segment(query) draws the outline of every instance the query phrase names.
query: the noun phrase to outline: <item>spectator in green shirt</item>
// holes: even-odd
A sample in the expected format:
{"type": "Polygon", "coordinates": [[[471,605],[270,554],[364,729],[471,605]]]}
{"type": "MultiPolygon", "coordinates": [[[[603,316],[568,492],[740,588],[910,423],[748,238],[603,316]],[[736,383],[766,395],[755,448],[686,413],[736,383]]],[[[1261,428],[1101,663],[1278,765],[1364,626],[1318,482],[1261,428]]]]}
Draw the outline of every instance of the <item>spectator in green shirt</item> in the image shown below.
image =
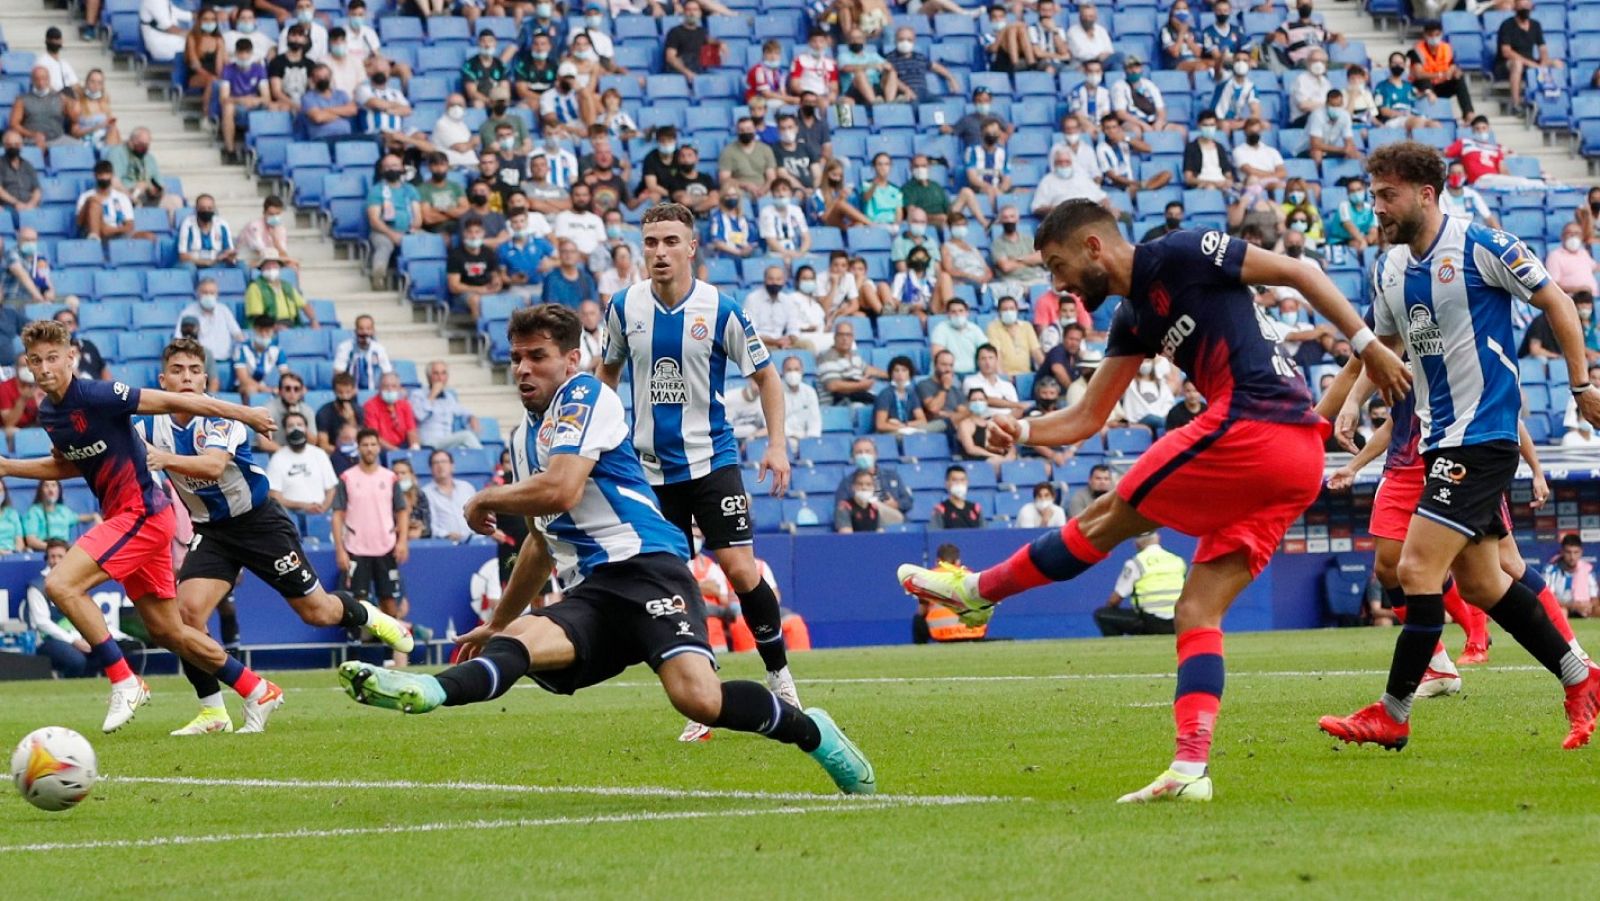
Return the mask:
{"type": "Polygon", "coordinates": [[[25,531],[21,516],[12,504],[8,489],[0,482],[0,555],[26,550],[24,541],[25,531]]]}
{"type": "Polygon", "coordinates": [[[918,153],[911,160],[911,178],[900,187],[905,206],[919,208],[926,212],[930,223],[941,230],[946,224],[947,216],[950,211],[950,198],[943,185],[932,180],[930,160],[926,155],[918,153]]]}
{"type": "Polygon", "coordinates": [[[80,523],[88,523],[99,519],[95,514],[78,514],[61,501],[61,487],[59,481],[45,480],[39,483],[33,503],[26,516],[24,528],[24,540],[29,550],[43,551],[48,540],[55,539],[69,542],[73,540],[75,527],[80,523]]]}
{"type": "Polygon", "coordinates": [[[888,153],[879,153],[873,159],[874,177],[860,188],[859,206],[868,219],[875,224],[895,226],[902,221],[904,213],[904,200],[901,190],[890,182],[892,161],[888,153]]]}

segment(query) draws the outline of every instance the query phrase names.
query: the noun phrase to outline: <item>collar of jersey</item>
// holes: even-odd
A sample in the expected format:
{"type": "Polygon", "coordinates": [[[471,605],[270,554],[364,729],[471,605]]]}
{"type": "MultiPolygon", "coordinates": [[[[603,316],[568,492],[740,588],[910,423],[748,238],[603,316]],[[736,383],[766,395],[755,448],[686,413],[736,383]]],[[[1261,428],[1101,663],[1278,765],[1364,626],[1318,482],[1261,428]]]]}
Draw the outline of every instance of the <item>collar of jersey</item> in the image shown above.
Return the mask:
{"type": "Polygon", "coordinates": [[[686,306],[687,302],[698,286],[698,278],[691,279],[691,287],[679,301],[676,305],[670,307],[664,304],[655,291],[652,283],[650,290],[652,301],[658,310],[669,315],[676,315],[682,312],[686,306]]]}
{"type": "Polygon", "coordinates": [[[1437,248],[1449,225],[1450,216],[1443,216],[1439,230],[1423,256],[1419,259],[1413,256],[1411,250],[1407,247],[1408,259],[1408,267],[1421,267],[1426,265],[1437,248]]]}

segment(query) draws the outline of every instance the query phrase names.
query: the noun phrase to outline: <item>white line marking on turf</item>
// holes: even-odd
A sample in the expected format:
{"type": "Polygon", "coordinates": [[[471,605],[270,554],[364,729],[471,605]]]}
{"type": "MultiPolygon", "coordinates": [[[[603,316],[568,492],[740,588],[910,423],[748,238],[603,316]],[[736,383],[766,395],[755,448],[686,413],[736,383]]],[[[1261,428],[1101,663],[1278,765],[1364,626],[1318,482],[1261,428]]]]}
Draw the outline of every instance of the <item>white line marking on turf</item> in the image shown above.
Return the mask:
{"type": "Polygon", "coordinates": [[[846,805],[870,803],[899,806],[945,806],[1031,800],[1024,797],[965,795],[923,795],[891,794],[864,796],[746,790],[683,789],[657,786],[560,786],[452,781],[431,782],[410,780],[326,780],[128,776],[106,776],[103,782],[187,786],[282,789],[399,790],[443,790],[545,795],[571,794],[610,797],[637,798],[797,801],[846,805]]]}
{"type": "Polygon", "coordinates": [[[254,842],[304,838],[323,838],[517,828],[531,828],[742,817],[827,813],[886,808],[904,805],[866,800],[852,805],[788,806],[758,809],[737,809],[717,811],[652,812],[587,816],[454,821],[324,829],[300,829],[276,832],[163,836],[145,838],[33,843],[0,846],[0,854],[108,849],[127,849],[210,844],[244,841],[254,842]]]}

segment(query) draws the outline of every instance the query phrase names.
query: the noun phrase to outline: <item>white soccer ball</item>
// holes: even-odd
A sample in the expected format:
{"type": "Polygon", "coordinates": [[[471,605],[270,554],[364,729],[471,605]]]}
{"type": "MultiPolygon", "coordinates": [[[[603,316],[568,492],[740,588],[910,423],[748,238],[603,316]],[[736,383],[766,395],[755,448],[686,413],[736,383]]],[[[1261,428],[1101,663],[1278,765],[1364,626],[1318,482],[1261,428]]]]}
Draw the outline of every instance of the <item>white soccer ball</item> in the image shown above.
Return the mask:
{"type": "Polygon", "coordinates": [[[45,811],[60,811],[70,809],[88,796],[98,778],[96,754],[89,742],[77,732],[63,727],[44,727],[29,734],[18,745],[11,758],[11,772],[13,781],[20,794],[31,804],[45,811]]]}

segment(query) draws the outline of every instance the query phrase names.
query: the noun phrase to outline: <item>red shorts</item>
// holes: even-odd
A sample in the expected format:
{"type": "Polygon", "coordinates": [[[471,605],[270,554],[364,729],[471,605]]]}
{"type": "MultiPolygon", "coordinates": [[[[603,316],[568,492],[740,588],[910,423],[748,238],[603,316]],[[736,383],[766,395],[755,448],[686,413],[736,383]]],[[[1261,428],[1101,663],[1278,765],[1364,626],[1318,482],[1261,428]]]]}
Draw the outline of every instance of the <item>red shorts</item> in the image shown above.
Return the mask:
{"type": "Polygon", "coordinates": [[[1374,496],[1368,531],[1373,537],[1403,542],[1407,535],[1410,521],[1415,513],[1422,496],[1425,481],[1423,468],[1417,465],[1385,473],[1374,496]]]}
{"type": "Polygon", "coordinates": [[[121,584],[130,600],[151,596],[166,599],[176,597],[172,552],[172,543],[177,521],[170,506],[154,515],[122,513],[105,520],[78,539],[76,546],[87,552],[106,573],[121,584]]]}
{"type": "Polygon", "coordinates": [[[1272,557],[1288,528],[1318,498],[1322,485],[1325,441],[1331,427],[1229,419],[1209,411],[1185,426],[1167,433],[1139,458],[1117,487],[1118,495],[1146,518],[1200,539],[1193,562],[1204,563],[1243,549],[1247,554],[1252,575],[1258,575],[1272,557]]]}

